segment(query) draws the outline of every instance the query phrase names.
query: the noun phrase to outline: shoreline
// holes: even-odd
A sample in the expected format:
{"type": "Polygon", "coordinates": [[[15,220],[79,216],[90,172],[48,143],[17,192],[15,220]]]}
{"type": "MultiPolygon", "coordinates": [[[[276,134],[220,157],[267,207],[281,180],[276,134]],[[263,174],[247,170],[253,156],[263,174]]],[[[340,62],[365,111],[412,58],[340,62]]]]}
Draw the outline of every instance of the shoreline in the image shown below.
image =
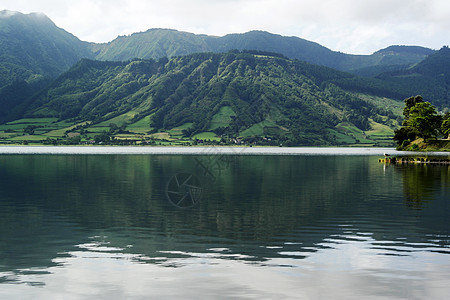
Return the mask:
{"type": "MultiPolygon", "coordinates": [[[[149,147],[137,146],[0,146],[0,155],[5,154],[39,154],[62,155],[112,155],[116,154],[125,155],[214,155],[294,155],[317,156],[323,155],[328,156],[353,155],[372,156],[383,156],[385,152],[392,156],[405,155],[415,156],[424,154],[423,152],[407,151],[398,151],[393,148],[372,148],[338,147],[237,147],[217,146],[199,147],[195,146],[191,147],[179,146],[153,146],[149,147]]],[[[428,152],[428,154],[443,156],[450,156],[450,152],[428,152]]]]}
{"type": "Polygon", "coordinates": [[[406,156],[398,156],[388,157],[383,159],[379,159],[380,164],[381,163],[388,164],[431,164],[446,165],[450,164],[450,155],[448,159],[443,156],[439,156],[432,154],[429,156],[416,156],[414,157],[410,156],[404,157],[406,156]]]}
{"type": "Polygon", "coordinates": [[[446,139],[440,140],[431,140],[426,142],[421,138],[414,141],[413,141],[408,145],[402,148],[403,147],[397,147],[402,151],[412,151],[421,153],[432,152],[449,152],[450,154],[450,140],[446,139]]]}

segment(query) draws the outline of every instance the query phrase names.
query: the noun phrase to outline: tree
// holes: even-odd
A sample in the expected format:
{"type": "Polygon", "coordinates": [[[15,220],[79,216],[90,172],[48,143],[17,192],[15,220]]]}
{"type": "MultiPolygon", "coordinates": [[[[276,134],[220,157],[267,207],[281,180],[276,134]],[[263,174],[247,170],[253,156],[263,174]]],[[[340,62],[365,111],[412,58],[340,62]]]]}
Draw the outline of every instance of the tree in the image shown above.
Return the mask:
{"type": "Polygon", "coordinates": [[[405,120],[406,126],[410,127],[417,132],[417,136],[426,139],[433,137],[436,138],[439,133],[440,128],[442,123],[442,117],[437,114],[435,107],[428,102],[419,102],[412,106],[409,110],[409,114],[408,119],[405,120]]]}
{"type": "Polygon", "coordinates": [[[410,142],[416,139],[417,135],[416,131],[410,127],[402,127],[397,130],[396,129],[394,133],[394,137],[393,139],[398,142],[396,143],[402,148],[406,147],[410,142]]]}
{"type": "MultiPolygon", "coordinates": [[[[408,121],[411,111],[412,108],[419,103],[423,103],[424,102],[422,96],[418,95],[417,96],[408,98],[404,100],[405,104],[405,106],[403,110],[404,119],[404,123],[408,121]]],[[[402,124],[405,125],[407,124],[402,124]]]]}
{"type": "Polygon", "coordinates": [[[28,126],[24,129],[24,133],[28,134],[29,135],[33,135],[35,131],[36,127],[37,128],[39,127],[34,125],[30,125],[28,126]]]}
{"type": "Polygon", "coordinates": [[[76,145],[80,144],[81,140],[81,136],[77,135],[78,136],[75,136],[67,138],[66,143],[68,145],[76,145]]]}
{"type": "Polygon", "coordinates": [[[440,132],[450,134],[450,118],[444,129],[443,118],[437,112],[434,106],[428,102],[424,102],[422,96],[416,96],[405,99],[405,107],[403,111],[404,117],[403,126],[399,129],[395,131],[394,140],[397,141],[398,149],[403,149],[418,137],[426,139],[432,138],[436,138],[440,132]]]}
{"type": "Polygon", "coordinates": [[[450,139],[450,113],[446,113],[443,118],[443,121],[441,127],[441,131],[443,135],[447,136],[448,139],[450,139]]]}
{"type": "Polygon", "coordinates": [[[94,136],[94,139],[95,143],[100,144],[109,144],[111,139],[109,133],[108,133],[104,131],[99,135],[94,136]]]}

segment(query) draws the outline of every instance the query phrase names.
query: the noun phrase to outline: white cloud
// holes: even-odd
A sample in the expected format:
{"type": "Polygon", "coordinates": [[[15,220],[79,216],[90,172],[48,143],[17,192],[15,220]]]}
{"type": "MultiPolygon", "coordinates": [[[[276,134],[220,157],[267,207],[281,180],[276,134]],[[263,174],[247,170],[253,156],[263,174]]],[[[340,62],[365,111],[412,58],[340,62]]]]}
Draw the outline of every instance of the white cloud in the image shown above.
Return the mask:
{"type": "Polygon", "coordinates": [[[23,12],[41,11],[48,15],[56,24],[84,40],[100,42],[107,42],[119,35],[124,35],[153,28],[170,28],[197,33],[217,35],[260,29],[284,35],[293,35],[318,42],[334,50],[351,53],[369,53],[392,44],[410,44],[438,48],[449,43],[450,19],[450,3],[446,0],[312,0],[155,0],[148,1],[140,0],[81,0],[77,1],[63,0],[56,1],[46,0],[0,0],[0,9],[17,10],[23,12]]]}

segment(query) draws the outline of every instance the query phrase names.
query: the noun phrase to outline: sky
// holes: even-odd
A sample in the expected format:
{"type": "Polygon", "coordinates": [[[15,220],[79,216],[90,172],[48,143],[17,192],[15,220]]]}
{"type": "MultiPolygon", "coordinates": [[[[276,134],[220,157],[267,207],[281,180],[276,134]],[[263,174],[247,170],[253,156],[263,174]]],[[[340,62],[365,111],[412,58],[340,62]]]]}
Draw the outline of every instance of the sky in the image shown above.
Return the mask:
{"type": "Polygon", "coordinates": [[[446,0],[76,0],[0,0],[0,10],[6,9],[25,13],[42,12],[52,19],[56,25],[75,35],[82,40],[92,42],[108,42],[120,35],[127,35],[153,28],[168,28],[200,34],[221,36],[231,33],[243,33],[252,30],[262,30],[286,36],[295,36],[316,42],[332,50],[352,54],[368,54],[391,45],[416,45],[437,49],[450,44],[450,1],[446,0]]]}

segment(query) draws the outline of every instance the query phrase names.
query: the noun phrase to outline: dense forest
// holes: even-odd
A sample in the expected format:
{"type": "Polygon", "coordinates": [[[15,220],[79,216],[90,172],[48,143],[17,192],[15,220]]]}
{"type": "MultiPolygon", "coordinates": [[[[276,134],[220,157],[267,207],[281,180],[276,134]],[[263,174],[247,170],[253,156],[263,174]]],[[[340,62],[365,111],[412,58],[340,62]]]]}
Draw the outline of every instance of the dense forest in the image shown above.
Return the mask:
{"type": "Polygon", "coordinates": [[[216,137],[238,138],[244,136],[259,139],[269,139],[285,145],[316,145],[337,144],[335,129],[339,124],[345,123],[360,131],[371,130],[371,119],[395,127],[398,116],[383,105],[359,96],[358,93],[372,88],[356,77],[347,73],[286,58],[281,55],[259,51],[235,51],[224,54],[203,53],[158,60],[145,60],[137,59],[126,62],[104,62],[85,59],[81,61],[39,93],[23,103],[21,110],[24,118],[54,118],[79,123],[88,121],[95,125],[109,120],[120,119],[118,126],[133,124],[145,119],[149,122],[143,126],[149,134],[182,127],[184,137],[193,137],[197,134],[208,132],[214,133],[216,137]],[[345,86],[353,87],[350,92],[345,86]]]}

